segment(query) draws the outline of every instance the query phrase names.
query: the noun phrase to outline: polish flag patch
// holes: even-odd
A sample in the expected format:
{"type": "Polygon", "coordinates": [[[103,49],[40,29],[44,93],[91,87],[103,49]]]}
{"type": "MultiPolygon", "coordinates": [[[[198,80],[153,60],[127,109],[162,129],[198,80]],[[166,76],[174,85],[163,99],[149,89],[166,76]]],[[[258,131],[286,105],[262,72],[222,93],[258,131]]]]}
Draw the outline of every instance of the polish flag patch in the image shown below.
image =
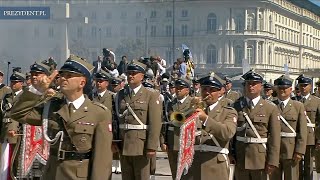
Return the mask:
{"type": "Polygon", "coordinates": [[[111,132],[112,132],[112,124],[110,122],[108,125],[108,131],[111,132]]]}

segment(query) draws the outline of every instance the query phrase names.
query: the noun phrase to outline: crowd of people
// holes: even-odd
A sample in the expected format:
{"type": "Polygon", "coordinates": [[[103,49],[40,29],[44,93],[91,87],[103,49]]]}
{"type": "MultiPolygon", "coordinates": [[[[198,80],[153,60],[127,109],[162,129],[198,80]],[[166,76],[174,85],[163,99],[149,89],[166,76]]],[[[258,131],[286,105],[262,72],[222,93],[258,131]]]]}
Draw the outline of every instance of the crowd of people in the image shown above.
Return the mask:
{"type": "MultiPolygon", "coordinates": [[[[312,179],[314,157],[317,172],[320,173],[320,132],[318,126],[320,119],[320,104],[319,93],[311,94],[313,79],[303,75],[298,76],[296,89],[292,88],[295,81],[286,75],[279,76],[273,84],[264,82],[263,77],[252,69],[243,75],[243,96],[232,90],[232,80],[227,77],[221,77],[213,72],[203,77],[196,78],[193,71],[194,65],[189,58],[178,59],[171,72],[166,72],[166,61],[159,57],[153,56],[130,61],[123,55],[118,66],[113,53],[104,48],[103,53],[92,65],[83,58],[73,55],[68,58],[60,69],[56,69],[56,63],[51,59],[35,63],[30,66],[30,71],[25,74],[18,70],[10,76],[10,87],[0,84],[0,90],[2,119],[0,140],[2,144],[1,159],[1,179],[29,178],[36,179],[80,179],[103,180],[112,178],[112,172],[121,173],[122,180],[143,180],[154,178],[156,166],[156,155],[158,148],[167,153],[173,180],[177,178],[180,144],[180,128],[183,123],[177,120],[173,113],[197,114],[198,118],[195,138],[193,163],[186,173],[182,174],[181,179],[213,179],[226,180],[234,178],[238,180],[273,179],[286,179],[290,180],[301,179],[312,179]],[[24,124],[43,127],[43,138],[50,143],[49,157],[45,165],[30,168],[29,177],[19,175],[19,155],[24,153],[19,147],[21,135],[28,132],[22,132],[24,124]],[[13,156],[13,149],[20,151],[16,157],[13,156]],[[10,153],[5,153],[5,146],[10,146],[10,153]],[[230,167],[235,167],[235,173],[230,173],[230,167]],[[200,102],[205,107],[196,107],[200,102]],[[10,167],[5,170],[4,164],[10,167]]],[[[5,74],[0,71],[0,82],[5,74]]]]}

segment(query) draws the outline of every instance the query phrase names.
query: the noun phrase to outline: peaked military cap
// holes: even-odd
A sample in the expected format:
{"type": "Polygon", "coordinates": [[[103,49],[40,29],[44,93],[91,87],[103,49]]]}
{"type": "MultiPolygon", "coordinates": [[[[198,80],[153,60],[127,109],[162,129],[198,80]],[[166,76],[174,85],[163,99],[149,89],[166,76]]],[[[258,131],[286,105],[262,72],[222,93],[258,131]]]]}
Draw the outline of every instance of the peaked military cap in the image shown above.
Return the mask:
{"type": "Polygon", "coordinates": [[[293,79],[292,79],[285,75],[280,76],[278,79],[277,78],[274,82],[275,86],[286,87],[291,87],[293,82],[293,79]]]}
{"type": "Polygon", "coordinates": [[[242,78],[246,81],[258,81],[262,82],[263,80],[263,79],[262,75],[261,75],[257,73],[253,70],[252,69],[250,70],[243,75],[242,78]]]}
{"type": "Polygon", "coordinates": [[[180,78],[176,79],[174,83],[176,87],[177,86],[182,86],[188,88],[190,88],[191,84],[190,80],[189,80],[185,78],[180,78]]]}
{"type": "Polygon", "coordinates": [[[86,78],[90,78],[92,77],[92,73],[94,69],[94,66],[85,61],[84,59],[77,56],[71,55],[64,64],[61,68],[59,72],[59,73],[66,72],[70,72],[80,74],[86,77],[86,78]]]}
{"type": "Polygon", "coordinates": [[[232,83],[232,82],[231,78],[230,78],[226,76],[225,78],[224,76],[224,79],[226,83],[226,84],[231,83],[232,83]]]}
{"type": "Polygon", "coordinates": [[[128,63],[127,70],[128,71],[133,71],[143,73],[145,73],[146,69],[146,65],[140,62],[133,60],[129,65],[128,63]]]}
{"type": "Polygon", "coordinates": [[[200,83],[200,79],[197,77],[199,76],[196,77],[191,81],[195,84],[200,83]]]}
{"type": "Polygon", "coordinates": [[[19,72],[14,72],[10,77],[10,81],[25,81],[26,77],[25,75],[19,72]]]}
{"type": "Polygon", "coordinates": [[[173,81],[169,82],[169,87],[175,87],[175,83],[176,82],[173,81]]]}
{"type": "Polygon", "coordinates": [[[208,76],[204,77],[200,79],[200,82],[201,86],[208,86],[213,87],[219,89],[220,89],[224,86],[225,82],[225,81],[221,79],[218,75],[213,72],[208,76]]]}
{"type": "Polygon", "coordinates": [[[50,67],[40,62],[35,62],[34,64],[30,66],[30,73],[35,72],[46,73],[44,74],[49,75],[51,74],[50,67]]]}
{"type": "Polygon", "coordinates": [[[145,87],[154,88],[154,84],[151,83],[147,81],[143,81],[145,82],[142,82],[142,85],[145,87]]]}
{"type": "Polygon", "coordinates": [[[31,74],[32,73],[28,72],[26,74],[26,79],[27,79],[31,78],[31,74]]]}
{"type": "Polygon", "coordinates": [[[267,83],[267,82],[263,84],[263,88],[266,89],[272,89],[273,87],[274,86],[270,83],[267,83]]]}
{"type": "Polygon", "coordinates": [[[122,79],[115,77],[116,78],[112,78],[110,84],[113,85],[117,85],[121,84],[122,80],[122,79]]]}
{"type": "Polygon", "coordinates": [[[311,78],[306,76],[303,74],[302,74],[298,76],[297,81],[298,79],[298,84],[312,84],[312,79],[311,78]]]}
{"type": "Polygon", "coordinates": [[[101,80],[107,80],[108,81],[111,77],[111,75],[103,70],[101,70],[95,74],[94,79],[101,80]]]}

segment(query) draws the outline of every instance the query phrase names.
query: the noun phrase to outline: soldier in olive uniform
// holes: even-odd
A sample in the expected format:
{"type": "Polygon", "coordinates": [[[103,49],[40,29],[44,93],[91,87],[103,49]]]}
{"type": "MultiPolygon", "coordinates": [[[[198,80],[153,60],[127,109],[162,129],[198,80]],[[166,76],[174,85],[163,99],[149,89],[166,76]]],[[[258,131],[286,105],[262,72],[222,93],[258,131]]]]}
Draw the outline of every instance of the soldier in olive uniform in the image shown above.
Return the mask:
{"type": "MultiPolygon", "coordinates": [[[[178,154],[180,146],[179,135],[180,137],[180,127],[182,124],[176,121],[171,123],[170,123],[166,129],[167,132],[164,132],[163,135],[166,139],[166,144],[163,143],[165,142],[161,142],[160,141],[162,150],[167,151],[168,157],[169,162],[172,175],[172,178],[175,179],[177,170],[178,154]]],[[[173,101],[169,103],[168,108],[168,110],[169,118],[173,112],[184,112],[190,108],[193,98],[189,96],[189,95],[191,84],[190,80],[183,78],[179,78],[174,82],[176,91],[176,97],[173,101]]]]}
{"type": "Polygon", "coordinates": [[[195,153],[193,163],[188,172],[182,179],[207,180],[215,179],[224,180],[229,180],[229,163],[228,157],[229,149],[228,151],[229,142],[236,132],[237,120],[237,112],[232,107],[224,106],[217,100],[221,95],[221,88],[224,84],[221,78],[216,75],[211,74],[211,76],[205,77],[200,80],[201,84],[202,98],[204,99],[207,106],[206,110],[199,108],[196,110],[199,114],[198,131],[195,143],[195,153]]]}
{"type": "Polygon", "coordinates": [[[274,86],[270,83],[264,83],[263,85],[263,89],[264,93],[263,98],[267,100],[272,101],[276,100],[276,98],[272,96],[273,92],[273,90],[274,86]]]}
{"type": "Polygon", "coordinates": [[[225,82],[226,93],[225,97],[233,101],[234,103],[238,98],[239,100],[240,94],[235,91],[230,90],[232,89],[232,80],[230,78],[226,77],[224,79],[226,83],[225,82]]]}
{"type": "MultiPolygon", "coordinates": [[[[7,131],[5,130],[7,126],[7,124],[3,122],[3,117],[7,109],[11,108],[5,107],[6,103],[6,101],[8,100],[4,99],[12,94],[12,92],[11,88],[2,83],[3,79],[3,73],[4,72],[0,71],[0,101],[5,101],[1,103],[3,104],[1,108],[0,121],[0,143],[2,143],[2,148],[0,148],[2,150],[4,150],[6,145],[4,142],[7,136],[7,131]]],[[[4,155],[3,154],[3,152],[0,152],[0,156],[4,155]]],[[[1,162],[1,158],[0,160],[1,162]]]]}
{"type": "Polygon", "coordinates": [[[118,97],[116,102],[117,112],[119,116],[120,138],[122,140],[122,144],[120,148],[121,155],[121,159],[122,180],[145,180],[150,178],[150,158],[156,155],[156,152],[158,148],[158,143],[161,127],[161,110],[160,93],[150,88],[143,87],[141,83],[143,81],[146,65],[137,61],[133,61],[127,66],[128,86],[118,92],[118,97]]]}
{"type": "MultiPolygon", "coordinates": [[[[226,92],[226,88],[227,84],[225,80],[222,80],[223,85],[220,89],[221,93],[219,94],[221,95],[218,100],[219,100],[220,103],[224,106],[232,106],[234,102],[234,101],[226,97],[227,96],[226,92]]],[[[233,92],[232,94],[234,94],[233,92]]]]}
{"type": "Polygon", "coordinates": [[[200,86],[201,88],[199,80],[197,77],[192,80],[194,93],[193,94],[192,96],[197,97],[201,97],[201,90],[200,86]]]}
{"type": "MultiPolygon", "coordinates": [[[[7,133],[6,140],[10,145],[10,150],[11,152],[18,151],[20,146],[18,138],[19,140],[20,136],[16,134],[19,134],[21,128],[18,122],[14,120],[9,118],[10,116],[10,108],[17,100],[23,91],[23,86],[25,79],[25,75],[21,73],[17,72],[14,72],[10,77],[10,85],[12,90],[12,94],[7,94],[4,98],[5,100],[3,101],[6,111],[5,116],[4,114],[4,119],[7,119],[1,131],[3,131],[7,133]]],[[[10,170],[12,169],[13,174],[11,175],[17,176],[17,170],[19,158],[19,154],[17,153],[18,154],[11,153],[9,158],[5,160],[10,163],[10,170]]]]}
{"type": "Polygon", "coordinates": [[[257,179],[262,180],[267,179],[268,174],[271,174],[273,170],[279,166],[280,143],[281,139],[279,135],[281,130],[279,112],[277,106],[271,102],[263,99],[260,95],[262,88],[262,83],[263,79],[261,75],[251,70],[250,70],[241,77],[245,80],[245,98],[240,99],[233,104],[238,113],[238,124],[236,136],[235,150],[236,164],[236,179],[243,180],[253,180],[257,179]]]}
{"type": "Polygon", "coordinates": [[[281,138],[280,159],[280,163],[279,167],[272,173],[270,179],[275,180],[282,179],[282,174],[284,174],[284,179],[289,180],[299,180],[299,163],[303,156],[305,152],[307,139],[307,121],[303,104],[299,101],[291,100],[290,96],[292,92],[292,82],[293,80],[288,77],[284,75],[273,81],[276,88],[278,99],[273,101],[277,106],[280,112],[281,128],[281,138]]]}
{"type": "Polygon", "coordinates": [[[112,135],[111,112],[103,105],[90,101],[84,93],[85,86],[91,86],[89,83],[94,67],[76,56],[71,56],[61,68],[59,72],[60,76],[60,81],[62,96],[47,97],[45,93],[51,83],[55,78],[58,72],[55,70],[50,76],[39,74],[42,76],[36,76],[37,72],[32,69],[44,70],[42,64],[34,64],[31,68],[31,73],[34,79],[31,88],[23,93],[11,109],[11,117],[21,123],[26,123],[34,125],[41,125],[46,118],[48,121],[48,136],[53,137],[59,132],[64,134],[62,142],[59,137],[57,142],[52,144],[50,150],[50,155],[47,164],[47,172],[43,175],[43,179],[49,180],[74,179],[105,179],[110,176],[111,171],[112,155],[111,149],[112,139],[112,135]]]}
{"type": "Polygon", "coordinates": [[[318,80],[315,84],[317,87],[316,93],[315,91],[313,95],[319,97],[320,97],[320,80],[318,80]]]}
{"type": "Polygon", "coordinates": [[[99,72],[95,74],[95,78],[94,76],[97,91],[94,95],[92,100],[100,103],[104,105],[110,110],[112,111],[112,93],[107,89],[109,85],[109,80],[111,77],[112,76],[108,73],[102,70],[99,71],[99,72]]]}
{"type": "MultiPolygon", "coordinates": [[[[320,121],[320,99],[315,96],[311,95],[310,93],[312,89],[312,79],[308,77],[307,77],[302,74],[297,79],[301,96],[300,103],[301,101],[304,105],[306,111],[307,117],[307,124],[308,130],[306,151],[304,156],[303,163],[303,167],[301,162],[300,172],[302,177],[307,180],[312,179],[313,179],[312,172],[313,174],[313,165],[314,149],[316,140],[315,139],[314,129],[316,124],[320,121]]],[[[316,155],[316,164],[320,164],[320,159],[319,155],[316,155]]]]}

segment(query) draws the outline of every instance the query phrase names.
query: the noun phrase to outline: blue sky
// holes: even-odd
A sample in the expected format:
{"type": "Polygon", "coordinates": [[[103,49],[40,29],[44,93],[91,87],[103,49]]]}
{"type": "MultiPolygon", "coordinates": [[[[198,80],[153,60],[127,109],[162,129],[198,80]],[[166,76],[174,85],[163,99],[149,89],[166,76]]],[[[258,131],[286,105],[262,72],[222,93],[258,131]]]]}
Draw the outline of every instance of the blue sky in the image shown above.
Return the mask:
{"type": "Polygon", "coordinates": [[[318,4],[316,5],[320,6],[320,0],[309,0],[315,4],[318,4]]]}

